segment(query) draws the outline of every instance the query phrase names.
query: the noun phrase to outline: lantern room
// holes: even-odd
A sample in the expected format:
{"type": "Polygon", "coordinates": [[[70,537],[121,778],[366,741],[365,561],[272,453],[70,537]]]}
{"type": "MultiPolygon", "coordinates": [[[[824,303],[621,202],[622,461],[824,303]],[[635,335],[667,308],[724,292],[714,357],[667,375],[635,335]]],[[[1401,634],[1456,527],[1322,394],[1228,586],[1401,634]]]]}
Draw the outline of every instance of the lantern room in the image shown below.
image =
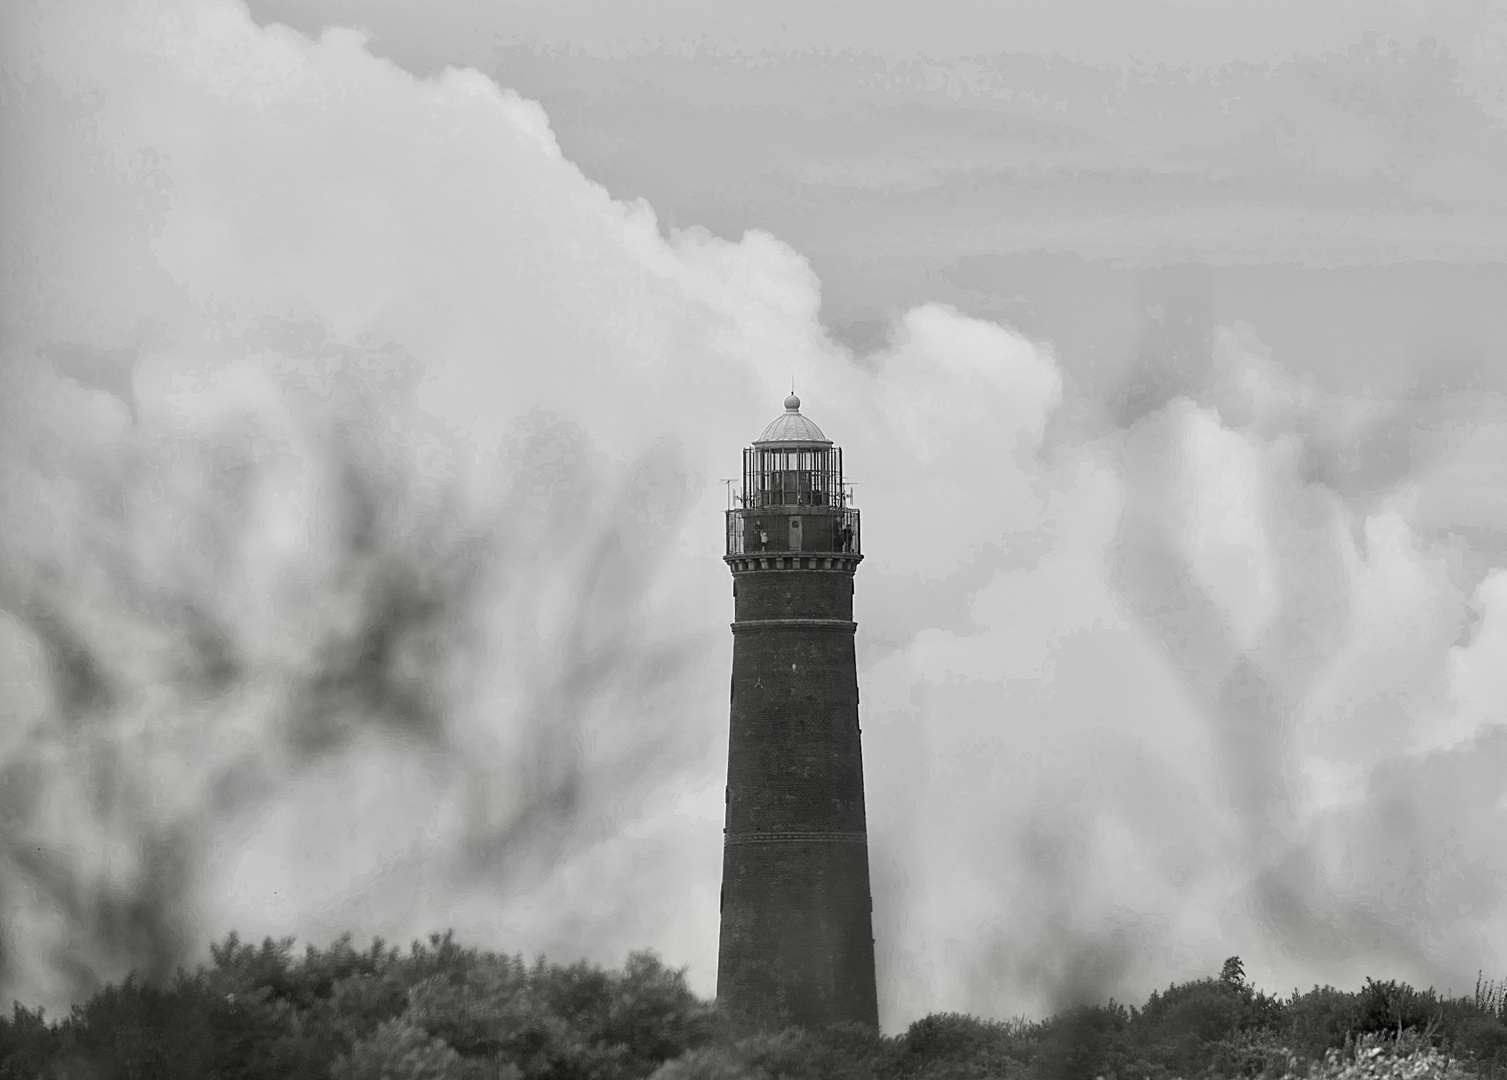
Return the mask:
{"type": "Polygon", "coordinates": [[[745,449],[741,491],[731,492],[728,513],[728,556],[762,552],[811,552],[859,554],[858,515],[843,477],[842,450],[825,437],[818,425],[800,413],[800,399],[793,393],[784,400],[785,411],[768,424],[758,439],[745,449]]]}

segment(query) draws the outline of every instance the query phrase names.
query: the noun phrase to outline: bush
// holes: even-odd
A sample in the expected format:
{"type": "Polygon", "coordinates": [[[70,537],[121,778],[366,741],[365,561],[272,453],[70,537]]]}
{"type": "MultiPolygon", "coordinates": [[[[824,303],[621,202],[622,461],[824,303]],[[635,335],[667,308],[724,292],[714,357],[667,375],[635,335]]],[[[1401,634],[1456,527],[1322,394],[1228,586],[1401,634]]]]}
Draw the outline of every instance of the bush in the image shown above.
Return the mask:
{"type": "MultiPolygon", "coordinates": [[[[442,1040],[431,1036],[408,1020],[393,1020],[382,1023],[373,1034],[357,1043],[348,1054],[337,1059],[330,1073],[332,1080],[459,1080],[470,1075],[459,1054],[442,1040]]],[[[500,1071],[494,1074],[501,1078],[500,1071]]]]}
{"type": "Polygon", "coordinates": [[[1399,1035],[1408,1030],[1421,1031],[1432,1028],[1439,1020],[1441,1012],[1437,998],[1433,991],[1420,992],[1407,985],[1393,981],[1379,982],[1368,978],[1365,986],[1358,995],[1355,1024],[1358,1031],[1366,1033],[1394,1033],[1399,1035]]]}
{"type": "Polygon", "coordinates": [[[219,1051],[201,989],[192,981],[181,979],[168,988],[148,986],[129,978],[119,986],[107,986],[80,1008],[76,1008],[63,1030],[59,1059],[86,1068],[91,1076],[106,1080],[116,1077],[151,1077],[166,1080],[196,1080],[214,1068],[219,1051]]]}
{"type": "Polygon", "coordinates": [[[1364,1036],[1347,1050],[1328,1050],[1323,1062],[1308,1074],[1310,1080],[1441,1080],[1472,1080],[1472,1075],[1460,1063],[1443,1055],[1434,1047],[1417,1037],[1409,1039],[1388,1039],[1376,1032],[1364,1036]]]}
{"type": "Polygon", "coordinates": [[[1279,1029],[1290,1047],[1303,1059],[1322,1061],[1327,1050],[1344,1046],[1357,1030],[1359,1013],[1357,995],[1332,988],[1315,986],[1311,991],[1300,995],[1296,990],[1282,1008],[1279,1029]]]}
{"type": "Polygon", "coordinates": [[[1107,1006],[1084,1005],[1070,1009],[1047,1021],[1041,1027],[1042,1037],[1032,1061],[1029,1075],[1044,1080],[1067,1080],[1124,1072],[1133,1059],[1128,1038],[1132,1017],[1127,1009],[1111,1001],[1107,1006]]]}
{"type": "Polygon", "coordinates": [[[346,937],[296,955],[289,940],[244,944],[232,934],[213,947],[209,965],[157,986],[131,980],[102,990],[59,1022],[17,1005],[0,1022],[0,1080],[146,1078],[228,1080],[638,1080],[1018,1080],[1253,1078],[1461,1077],[1507,1080],[1507,1025],[1498,984],[1480,984],[1474,997],[1447,998],[1395,982],[1370,980],[1354,994],[1327,987],[1277,1000],[1250,987],[1238,957],[1228,959],[1218,976],[1170,986],[1133,1010],[1117,1004],[1079,1006],[1044,1021],[993,1022],[956,1014],[931,1014],[892,1039],[860,1025],[765,1031],[734,1023],[690,992],[682,975],[646,952],[632,955],[619,971],[582,963],[559,965],[462,948],[446,933],[400,951],[377,941],[363,951],[346,937]]]}
{"type": "Polygon", "coordinates": [[[1039,1033],[1037,1027],[1023,1022],[993,1023],[954,1013],[932,1015],[915,1022],[897,1042],[892,1058],[897,1075],[920,1080],[1000,1076],[1020,1071],[1031,1059],[1039,1033]]]}
{"type": "Polygon", "coordinates": [[[0,1080],[28,1080],[43,1075],[48,1064],[58,1058],[62,1045],[62,1034],[56,1026],[48,1024],[41,1009],[31,1012],[18,1003],[13,1003],[13,1012],[9,1021],[0,1015],[0,1080]]]}

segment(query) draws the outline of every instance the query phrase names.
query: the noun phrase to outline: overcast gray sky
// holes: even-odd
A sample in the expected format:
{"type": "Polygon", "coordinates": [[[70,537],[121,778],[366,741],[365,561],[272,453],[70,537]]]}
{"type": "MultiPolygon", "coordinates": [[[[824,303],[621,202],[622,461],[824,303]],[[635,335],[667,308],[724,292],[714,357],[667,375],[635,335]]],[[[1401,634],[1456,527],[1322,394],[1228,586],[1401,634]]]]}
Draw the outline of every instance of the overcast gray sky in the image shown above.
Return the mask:
{"type": "Polygon", "coordinates": [[[1250,322],[1295,365],[1345,388],[1476,383],[1504,372],[1499,267],[1507,251],[1504,14],[1500,4],[898,3],[855,13],[845,4],[797,4],[749,9],[661,4],[419,4],[256,0],[252,13],[312,32],[329,23],[365,27],[373,50],[422,75],[451,64],[471,64],[544,104],[567,156],[619,198],[646,197],[663,220],[737,237],[747,228],[768,228],[808,257],[821,277],[826,325],[853,344],[872,345],[895,310],[933,299],[1055,341],[1069,366],[1116,364],[1133,345],[1145,299],[1167,280],[1135,270],[1185,262],[1210,265],[1195,286],[1214,320],[1250,322]]]}
{"type": "Polygon", "coordinates": [[[408,936],[451,925],[477,944],[617,962],[629,948],[655,947],[712,992],[731,601],[719,547],[722,483],[796,377],[808,413],[845,447],[866,517],[857,603],[883,1023],[951,1009],[998,1017],[1210,974],[1233,952],[1265,988],[1391,976],[1458,990],[1507,961],[1501,776],[1507,775],[1507,211],[1503,4],[975,4],[623,5],[160,0],[130,7],[63,1],[5,12],[3,392],[0,407],[0,674],[5,684],[4,991],[54,1003],[131,966],[175,963],[221,932],[408,936]]]}

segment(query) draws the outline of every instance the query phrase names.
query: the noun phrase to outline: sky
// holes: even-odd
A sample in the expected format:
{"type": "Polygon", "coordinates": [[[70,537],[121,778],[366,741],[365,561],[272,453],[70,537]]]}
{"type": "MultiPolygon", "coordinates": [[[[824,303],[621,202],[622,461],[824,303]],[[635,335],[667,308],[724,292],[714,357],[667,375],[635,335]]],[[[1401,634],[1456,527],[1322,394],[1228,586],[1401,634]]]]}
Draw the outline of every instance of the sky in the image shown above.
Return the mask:
{"type": "Polygon", "coordinates": [[[726,478],[795,380],[807,414],[844,448],[865,519],[855,598],[882,1026],[893,1031],[932,1011],[1031,1016],[1215,973],[1230,954],[1268,991],[1393,977],[1460,992],[1506,965],[1507,728],[1507,9],[1501,4],[1179,3],[784,5],[747,12],[682,4],[57,0],[4,9],[0,111],[0,994],[58,1007],[129,971],[168,972],[226,933],[405,939],[448,927],[482,947],[610,963],[650,947],[713,992],[732,597],[720,551],[726,478]]]}

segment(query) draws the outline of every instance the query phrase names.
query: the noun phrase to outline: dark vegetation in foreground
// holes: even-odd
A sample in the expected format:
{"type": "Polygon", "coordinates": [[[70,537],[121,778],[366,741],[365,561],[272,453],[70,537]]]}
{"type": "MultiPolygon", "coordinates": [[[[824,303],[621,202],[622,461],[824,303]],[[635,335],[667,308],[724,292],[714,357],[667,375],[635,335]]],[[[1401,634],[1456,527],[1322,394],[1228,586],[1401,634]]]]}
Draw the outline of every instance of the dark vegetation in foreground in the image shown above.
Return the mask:
{"type": "Polygon", "coordinates": [[[1044,1021],[989,1022],[952,1014],[929,1016],[890,1039],[859,1027],[757,1032],[734,1025],[689,991],[680,972],[667,969],[651,954],[634,954],[620,971],[522,960],[460,947],[447,934],[401,952],[378,943],[358,951],[347,938],[297,956],[290,941],[245,945],[233,935],[212,950],[212,963],[157,987],[131,980],[102,990],[64,1019],[50,1020],[19,1005],[0,1024],[0,1079],[141,1080],[189,1078],[383,1080],[776,1080],[969,1080],[973,1078],[1374,1077],[1470,1076],[1507,1078],[1507,1015],[1502,984],[1479,983],[1473,996],[1454,999],[1393,982],[1369,982],[1356,993],[1321,987],[1286,998],[1269,997],[1247,984],[1238,957],[1228,960],[1220,976],[1172,986],[1135,1009],[1114,1003],[1076,1008],[1044,1021]]]}

